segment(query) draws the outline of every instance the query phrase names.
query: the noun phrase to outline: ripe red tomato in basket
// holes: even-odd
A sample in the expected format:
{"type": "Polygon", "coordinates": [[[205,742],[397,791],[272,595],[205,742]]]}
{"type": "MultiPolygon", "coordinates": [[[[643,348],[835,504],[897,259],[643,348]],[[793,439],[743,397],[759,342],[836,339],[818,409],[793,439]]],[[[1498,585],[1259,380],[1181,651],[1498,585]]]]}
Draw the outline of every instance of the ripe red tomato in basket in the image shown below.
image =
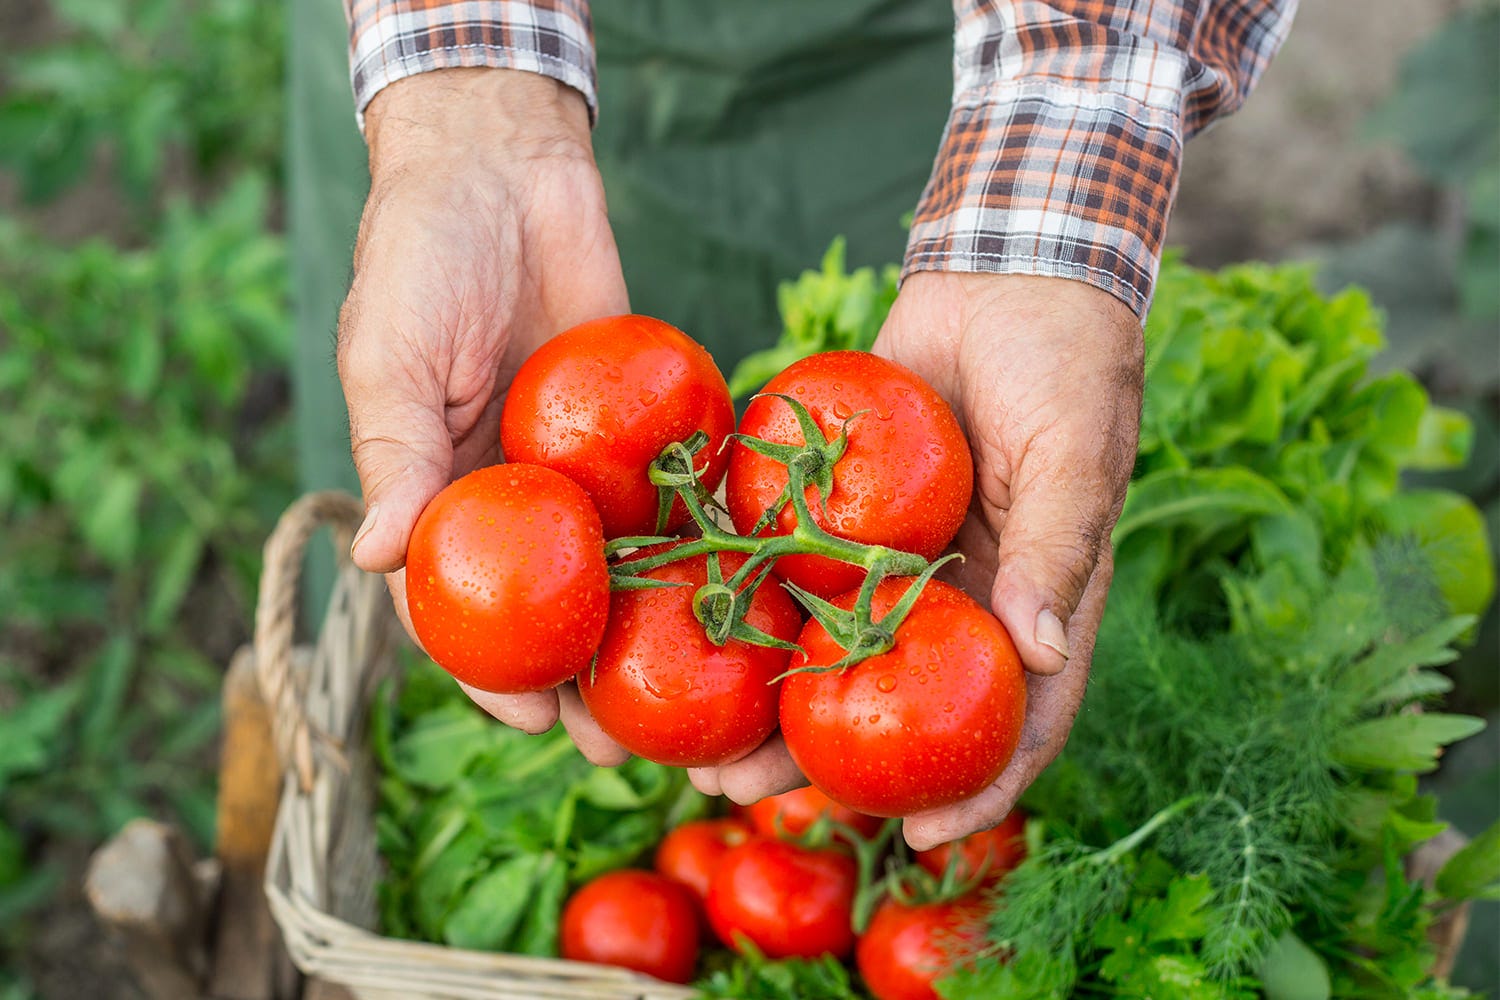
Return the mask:
{"type": "MultiPolygon", "coordinates": [[[[787,667],[791,652],[730,639],[723,647],[712,644],[693,612],[694,594],[706,583],[708,558],[700,554],[641,574],[650,579],[684,586],[618,591],[612,595],[608,622],[593,667],[578,674],[578,690],[598,727],[635,755],[670,766],[712,766],[735,761],[759,746],[777,726],[779,685],[774,681],[787,667]]],[[[745,620],[750,626],[788,642],[796,637],[802,620],[794,602],[772,576],[754,594],[745,620]]],[[[728,579],[746,560],[738,553],[720,553],[721,576],[728,579]]]]}
{"type": "MultiPolygon", "coordinates": [[[[782,683],[781,728],[789,753],[809,780],[832,799],[851,808],[877,816],[903,816],[970,798],[993,782],[1011,758],[1019,739],[1025,708],[1025,676],[1017,650],[1001,623],[961,590],[931,579],[896,633],[893,648],[841,671],[792,674],[782,683]]],[[[798,665],[829,666],[846,654],[814,618],[805,625],[798,642],[810,655],[798,665]]],[[[903,596],[912,579],[887,577],[876,588],[872,611],[877,622],[903,596]]],[[[857,593],[849,592],[832,603],[851,609],[857,593]]]]}
{"type": "Polygon", "coordinates": [[[977,896],[971,895],[955,901],[908,905],[888,897],[877,909],[856,947],[856,965],[865,983],[877,1000],[941,1000],[933,984],[964,964],[986,944],[986,906],[977,896]]]}
{"type": "MultiPolygon", "coordinates": [[[[579,483],[596,503],[608,538],[656,534],[659,489],[647,479],[648,467],[669,443],[685,440],[698,429],[708,434],[708,444],[696,453],[694,465],[710,492],[717,487],[729,461],[722,442],[734,428],[733,404],[724,379],[707,350],[675,327],[647,316],[625,315],[591,320],[549,339],[521,365],[508,391],[501,418],[501,445],[507,460],[534,463],[562,472],[579,483]]],[[[670,531],[687,522],[686,508],[676,500],[667,525],[670,531]]]]}
{"type": "Polygon", "coordinates": [[[924,851],[916,852],[915,859],[918,864],[936,877],[942,877],[951,863],[954,867],[956,879],[962,883],[978,878],[980,885],[992,885],[998,882],[1024,859],[1026,853],[1025,838],[1026,815],[1021,809],[1014,809],[996,826],[924,851]]]}
{"type": "Polygon", "coordinates": [[[604,631],[609,601],[609,581],[599,516],[584,491],[565,476],[543,467],[512,463],[478,469],[449,485],[425,507],[412,531],[406,558],[407,601],[414,629],[428,655],[464,683],[492,692],[511,693],[546,690],[566,680],[588,665],[604,631]]]}
{"type": "Polygon", "coordinates": [[[698,915],[689,889],[654,872],[625,869],[603,874],[576,891],[563,909],[560,928],[560,953],[565,959],[618,966],[638,971],[669,982],[686,983],[692,979],[699,952],[698,915]]]}
{"type": "MultiPolygon", "coordinates": [[[[803,403],[828,438],[835,438],[848,419],[866,410],[848,425],[848,448],[835,465],[825,513],[817,490],[808,489],[808,505],[818,525],[838,536],[936,558],[953,539],[967,512],[973,485],[972,457],[958,421],[945,401],[919,376],[897,363],[860,351],[836,351],[808,356],[780,372],[748,406],[738,426],[739,433],[782,444],[801,445],[805,440],[793,410],[784,400],[764,393],[779,393],[803,403]]],[[[727,505],[737,532],[748,533],[788,484],[787,467],[737,442],[732,449],[727,482],[727,505]]],[[[821,556],[797,555],[780,558],[776,570],[781,577],[825,598],[856,588],[863,581],[862,569],[821,556]]],[[[796,527],[797,515],[788,504],[768,532],[787,535],[796,527]]]]}
{"type": "Polygon", "coordinates": [[[719,939],[739,951],[741,936],[770,958],[816,957],[827,953],[843,959],[852,952],[855,936],[852,927],[852,907],[858,880],[856,861],[841,851],[805,848],[787,841],[756,838],[731,850],[722,860],[709,881],[708,910],[710,922],[719,939]]]}
{"type": "Polygon", "coordinates": [[[689,888],[704,908],[705,921],[709,885],[713,873],[731,849],[750,840],[756,835],[749,825],[732,817],[690,821],[677,826],[662,839],[655,852],[655,868],[657,872],[689,888]]]}
{"type": "Polygon", "coordinates": [[[834,802],[818,789],[810,785],[762,799],[744,808],[746,817],[756,833],[768,837],[797,837],[822,816],[826,814],[831,820],[852,828],[865,838],[871,838],[878,834],[884,819],[860,813],[834,802]]]}

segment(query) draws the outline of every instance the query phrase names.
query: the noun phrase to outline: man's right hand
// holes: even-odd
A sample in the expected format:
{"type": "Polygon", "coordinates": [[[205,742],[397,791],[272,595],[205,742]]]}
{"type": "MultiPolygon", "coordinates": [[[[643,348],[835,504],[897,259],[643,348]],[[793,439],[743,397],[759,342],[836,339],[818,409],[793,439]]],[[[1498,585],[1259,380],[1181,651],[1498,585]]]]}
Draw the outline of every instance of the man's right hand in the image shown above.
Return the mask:
{"type": "MultiPolygon", "coordinates": [[[[427,502],[456,477],[499,460],[499,419],[505,391],[519,364],[547,338],[584,320],[629,312],[627,294],[591,148],[587,106],[578,91],[538,74],[500,69],[449,69],[417,74],[392,84],[373,99],[365,117],[372,180],[354,256],[353,282],[338,323],[338,367],[348,408],[353,456],[366,503],[366,518],[353,544],[353,561],[364,570],[386,574],[395,607],[409,633],[403,568],[410,532],[427,502]]],[[[529,732],[545,731],[561,717],[583,752],[598,763],[618,763],[626,754],[592,724],[570,684],[554,692],[504,697],[470,689],[470,696],[499,720],[529,732]]]]}

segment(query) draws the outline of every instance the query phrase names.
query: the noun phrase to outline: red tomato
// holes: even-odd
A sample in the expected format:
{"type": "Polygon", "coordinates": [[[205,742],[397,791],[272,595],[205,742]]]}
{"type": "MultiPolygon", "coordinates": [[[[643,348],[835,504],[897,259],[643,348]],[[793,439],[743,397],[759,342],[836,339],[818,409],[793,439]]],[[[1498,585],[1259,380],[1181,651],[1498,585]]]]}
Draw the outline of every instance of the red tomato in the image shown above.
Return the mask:
{"type": "Polygon", "coordinates": [[[1014,809],[996,826],[915,854],[915,861],[938,878],[945,873],[953,857],[957,856],[955,875],[960,882],[967,882],[979,876],[982,885],[991,885],[998,882],[1025,858],[1024,830],[1027,817],[1021,809],[1014,809]]]}
{"type": "MultiPolygon", "coordinates": [[[[703,430],[710,440],[696,455],[695,466],[709,490],[717,488],[729,460],[721,445],[734,427],[734,409],[725,381],[707,350],[670,324],[645,316],[627,315],[592,320],[554,336],[521,365],[508,391],[501,418],[501,445],[508,460],[544,465],[577,480],[597,505],[607,538],[657,533],[658,489],[646,478],[649,466],[669,443],[686,440],[694,431],[703,430]]],[[[680,501],[674,501],[668,530],[684,524],[688,514],[680,501]]]]}
{"type": "Polygon", "coordinates": [[[849,826],[867,838],[875,837],[885,821],[881,818],[860,813],[832,801],[824,793],[810,785],[760,800],[746,808],[746,817],[757,834],[768,837],[786,836],[797,837],[825,813],[834,821],[849,826]]]}
{"type": "Polygon", "coordinates": [[[626,869],[601,875],[576,892],[563,909],[560,930],[560,953],[565,959],[618,966],[635,970],[669,982],[686,983],[692,979],[699,951],[698,918],[690,890],[656,873],[626,869]]]}
{"type": "MultiPolygon", "coordinates": [[[[973,482],[972,460],[963,432],[947,403],[923,379],[899,364],[864,352],[842,351],[814,355],[792,364],[768,383],[763,392],[785,394],[804,404],[828,438],[836,437],[849,417],[868,410],[849,425],[847,450],[835,466],[825,514],[816,489],[808,488],[808,504],[818,525],[839,536],[936,558],[953,538],[967,513],[973,482]]],[[[747,534],[787,486],[787,467],[736,442],[731,453],[726,502],[737,531],[747,534]]],[[[820,596],[829,597],[861,585],[862,569],[820,556],[786,556],[777,562],[778,575],[820,596]]],[[[739,433],[778,443],[800,445],[805,441],[793,411],[783,399],[763,395],[751,401],[739,424],[739,433]]],[[[788,534],[796,527],[796,513],[788,504],[768,533],[788,534]]]]}
{"type": "MultiPolygon", "coordinates": [[[[694,592],[707,581],[707,556],[695,556],[641,574],[647,578],[688,585],[616,592],[612,595],[608,622],[593,669],[579,672],[579,693],[599,727],[635,755],[670,766],[711,766],[735,761],[760,745],[777,726],[779,684],[773,682],[787,667],[791,652],[732,640],[719,647],[710,642],[693,611],[694,592]]],[[[802,626],[796,604],[772,576],[755,592],[746,619],[749,625],[790,642],[802,626]]],[[[727,578],[746,561],[744,555],[720,553],[722,574],[727,578]]]]}
{"type": "MultiPolygon", "coordinates": [[[[897,632],[893,648],[839,672],[795,673],[783,682],[780,721],[787,749],[806,777],[836,802],[876,816],[903,816],[970,798],[992,783],[1010,759],[1018,742],[1025,709],[1025,677],[1019,655],[1001,623],[960,590],[931,579],[897,632]]],[[[845,654],[814,618],[805,627],[798,642],[808,653],[807,666],[830,666],[845,654]]],[[[912,580],[888,577],[876,589],[872,611],[877,621],[902,597],[912,580]]],[[[850,609],[857,594],[851,591],[832,602],[850,609]]]]}
{"type": "Polygon", "coordinates": [[[655,856],[655,869],[662,875],[688,887],[702,905],[706,907],[710,880],[713,873],[730,850],[756,836],[748,824],[736,819],[724,818],[690,821],[680,825],[668,833],[659,844],[655,856]]]}
{"type": "Polygon", "coordinates": [[[602,637],[609,607],[609,580],[599,516],[583,490],[560,473],[540,467],[515,463],[482,468],[453,482],[428,504],[413,527],[406,558],[407,601],[414,629],[425,650],[441,666],[463,682],[491,692],[510,693],[547,690],[586,668],[602,637]]]}
{"type": "Polygon", "coordinates": [[[933,983],[961,966],[984,946],[986,907],[978,897],[972,895],[956,901],[908,906],[888,897],[878,908],[857,944],[856,963],[861,976],[877,1000],[940,1000],[933,983]]]}
{"type": "Polygon", "coordinates": [[[855,861],[840,851],[808,849],[786,841],[756,838],[730,850],[709,880],[708,911],[711,925],[719,938],[738,950],[741,935],[770,958],[816,957],[826,953],[845,959],[853,950],[852,907],[858,879],[855,861]]]}

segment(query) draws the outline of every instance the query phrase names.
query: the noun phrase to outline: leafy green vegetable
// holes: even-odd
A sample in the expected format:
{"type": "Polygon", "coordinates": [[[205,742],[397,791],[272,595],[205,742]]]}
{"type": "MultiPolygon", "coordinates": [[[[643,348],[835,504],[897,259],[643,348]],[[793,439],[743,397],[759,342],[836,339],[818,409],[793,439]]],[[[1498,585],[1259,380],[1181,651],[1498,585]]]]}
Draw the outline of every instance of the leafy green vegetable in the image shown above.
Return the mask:
{"type": "Polygon", "coordinates": [[[757,953],[752,944],[746,954],[729,956],[726,965],[711,971],[696,984],[701,996],[715,1000],[734,997],[738,1000],[805,1000],[816,997],[820,1000],[866,1000],[868,995],[847,967],[831,956],[815,959],[796,959],[770,960],[757,953]]]}
{"type": "Polygon", "coordinates": [[[597,874],[637,862],[657,843],[667,828],[702,811],[706,801],[688,786],[684,772],[635,759],[616,769],[597,768],[582,759],[563,730],[532,737],[496,724],[476,709],[446,675],[425,660],[410,670],[399,699],[383,693],[372,716],[372,742],[383,770],[376,832],[389,872],[380,889],[382,926],[393,935],[443,942],[457,947],[509,951],[542,956],[556,955],[558,918],[566,891],[597,874]]]}
{"type": "Polygon", "coordinates": [[[1500,822],[1492,825],[1453,855],[1438,873],[1436,880],[1436,889],[1444,898],[1452,900],[1500,900],[1500,822]]]}
{"type": "Polygon", "coordinates": [[[805,272],[793,281],[784,281],[778,286],[777,301],[784,328],[776,345],[745,357],[735,368],[729,379],[730,394],[739,397],[749,394],[796,360],[814,353],[835,350],[869,350],[896,296],[899,269],[891,264],[878,271],[868,266],[845,272],[845,241],[841,236],[833,241],[823,257],[821,270],[805,272]]]}
{"type": "Polygon", "coordinates": [[[1338,569],[1357,545],[1383,533],[1411,531],[1432,559],[1448,561],[1437,581],[1458,610],[1470,613],[1487,605],[1494,588],[1480,515],[1466,499],[1451,493],[1401,494],[1401,470],[1453,468],[1466,459],[1472,433],[1462,415],[1430,406],[1420,384],[1402,372],[1371,377],[1371,364],[1383,345],[1379,315],[1363,292],[1351,288],[1329,299],[1319,294],[1308,266],[1248,264],[1206,273],[1169,256],[1162,268],[1155,302],[1146,326],[1147,381],[1136,475],[1115,539],[1128,583],[1158,591],[1174,614],[1220,616],[1217,581],[1227,569],[1270,570],[1287,558],[1338,569]],[[1276,545],[1274,524],[1287,525],[1289,512],[1301,514],[1298,536],[1276,545]]]}

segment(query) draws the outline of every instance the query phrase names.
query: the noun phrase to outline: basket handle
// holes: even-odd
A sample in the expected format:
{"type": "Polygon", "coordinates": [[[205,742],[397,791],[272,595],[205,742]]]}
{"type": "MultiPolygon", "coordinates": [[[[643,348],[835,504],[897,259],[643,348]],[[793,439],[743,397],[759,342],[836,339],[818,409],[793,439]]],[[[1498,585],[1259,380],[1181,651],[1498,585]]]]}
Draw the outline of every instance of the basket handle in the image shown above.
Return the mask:
{"type": "Polygon", "coordinates": [[[363,502],[348,493],[333,490],[309,493],[294,501],[279,519],[264,546],[254,630],[255,664],[262,695],[270,710],[277,754],[283,768],[294,765],[302,788],[311,788],[313,773],[312,737],[302,701],[305,679],[294,672],[293,647],[304,553],[312,536],[322,526],[331,526],[341,565],[347,564],[349,543],[364,515],[363,502]]]}

